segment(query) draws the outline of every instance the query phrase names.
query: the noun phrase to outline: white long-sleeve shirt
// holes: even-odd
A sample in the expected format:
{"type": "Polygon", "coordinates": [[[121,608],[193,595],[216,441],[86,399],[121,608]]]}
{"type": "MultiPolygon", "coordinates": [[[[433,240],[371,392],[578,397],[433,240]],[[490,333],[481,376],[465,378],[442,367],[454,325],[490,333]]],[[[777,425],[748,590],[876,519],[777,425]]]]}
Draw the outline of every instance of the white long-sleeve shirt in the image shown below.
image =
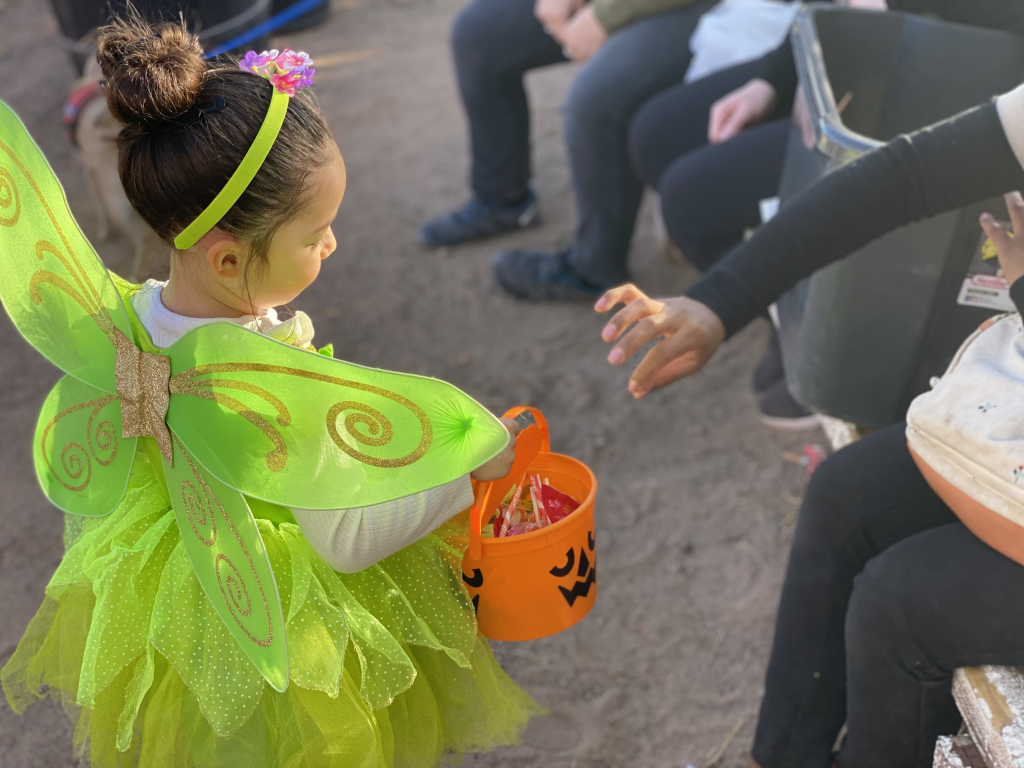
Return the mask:
{"type": "MultiPolygon", "coordinates": [[[[420,539],[473,502],[473,492],[468,474],[451,482],[420,493],[367,507],[325,510],[290,509],[311,547],[335,570],[346,573],[361,571],[420,539]]],[[[156,347],[167,348],[191,330],[205,324],[225,319],[295,346],[310,347],[314,331],[307,315],[301,312],[283,323],[272,308],[260,315],[235,318],[191,318],[173,313],[164,306],[160,297],[165,283],[150,279],[132,298],[132,307],[156,347]]]]}

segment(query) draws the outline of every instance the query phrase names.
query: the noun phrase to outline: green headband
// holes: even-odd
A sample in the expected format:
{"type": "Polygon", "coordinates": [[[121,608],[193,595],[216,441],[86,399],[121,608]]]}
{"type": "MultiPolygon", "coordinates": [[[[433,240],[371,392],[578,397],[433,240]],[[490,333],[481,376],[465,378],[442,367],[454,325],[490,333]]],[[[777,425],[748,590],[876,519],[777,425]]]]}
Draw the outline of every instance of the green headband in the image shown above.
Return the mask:
{"type": "Polygon", "coordinates": [[[191,248],[223,218],[242,195],[258,172],[269,153],[283,125],[289,102],[289,95],[274,88],[270,104],[262,125],[255,139],[238,167],[223,188],[201,214],[179,234],[174,238],[174,246],[181,251],[191,248]]]}

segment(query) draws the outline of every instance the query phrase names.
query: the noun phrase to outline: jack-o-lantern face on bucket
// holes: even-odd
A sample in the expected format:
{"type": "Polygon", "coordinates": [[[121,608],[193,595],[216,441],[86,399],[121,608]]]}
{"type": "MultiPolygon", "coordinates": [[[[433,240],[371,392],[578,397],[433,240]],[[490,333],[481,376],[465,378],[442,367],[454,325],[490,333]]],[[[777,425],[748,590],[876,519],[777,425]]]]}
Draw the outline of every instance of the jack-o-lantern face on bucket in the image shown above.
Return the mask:
{"type": "Polygon", "coordinates": [[[592,564],[590,558],[594,557],[595,545],[594,531],[589,531],[587,539],[587,550],[580,546],[578,558],[575,549],[569,548],[565,554],[566,560],[565,565],[553,567],[549,572],[552,576],[560,579],[566,577],[575,569],[575,581],[569,589],[559,584],[558,589],[571,608],[579,597],[587,597],[591,588],[596,582],[596,561],[592,564]],[[590,553],[588,557],[588,548],[590,553]]]}
{"type": "MultiPolygon", "coordinates": [[[[475,590],[479,590],[483,585],[484,581],[482,571],[478,568],[474,568],[472,576],[467,576],[464,572],[462,575],[463,580],[468,587],[475,590]]],[[[480,595],[477,594],[471,598],[475,610],[479,612],[480,595]]]]}

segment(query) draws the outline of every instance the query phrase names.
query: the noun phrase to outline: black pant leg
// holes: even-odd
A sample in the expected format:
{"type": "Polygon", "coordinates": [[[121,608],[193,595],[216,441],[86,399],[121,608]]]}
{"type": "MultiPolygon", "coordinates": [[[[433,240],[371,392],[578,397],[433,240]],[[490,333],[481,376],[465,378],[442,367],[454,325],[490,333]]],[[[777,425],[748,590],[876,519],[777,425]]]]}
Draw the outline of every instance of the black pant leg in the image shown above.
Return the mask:
{"type": "Polygon", "coordinates": [[[803,502],[782,593],[753,754],[763,768],[813,768],[826,765],[834,739],[846,718],[847,677],[844,625],[854,580],[868,561],[905,538],[935,527],[957,522],[955,516],[930,489],[913,462],[906,445],[905,426],[895,424],[840,451],[819,468],[811,480],[803,502]]]}
{"type": "Polygon", "coordinates": [[[785,158],[786,145],[791,127],[788,117],[749,128],[727,142],[713,145],[706,144],[677,159],[662,173],[659,188],[663,215],[668,233],[675,244],[702,272],[708,270],[723,256],[742,242],[746,230],[761,225],[759,201],[777,195],[785,158]]]}
{"type": "Polygon", "coordinates": [[[452,27],[451,42],[455,69],[463,104],[467,114],[471,145],[471,183],[474,193],[484,201],[494,203],[515,203],[527,195],[530,179],[530,115],[522,77],[529,69],[566,61],[559,44],[545,32],[533,14],[534,0],[472,0],[460,13],[452,27]]]}
{"type": "Polygon", "coordinates": [[[634,169],[647,185],[658,188],[663,171],[676,160],[691,151],[707,144],[708,126],[711,106],[719,99],[743,85],[759,73],[760,62],[750,62],[722,70],[692,83],[681,83],[665,90],[650,99],[638,110],[631,123],[629,140],[630,154],[634,169]]]}
{"type": "Polygon", "coordinates": [[[846,619],[849,733],[840,756],[841,768],[925,768],[931,765],[936,737],[956,733],[961,720],[951,693],[952,674],[957,667],[983,665],[1024,666],[1024,567],[991,549],[959,522],[917,534],[893,546],[871,561],[857,580],[846,619]]]}
{"type": "Polygon", "coordinates": [[[576,242],[567,259],[572,272],[592,285],[608,287],[628,280],[627,257],[644,186],[632,168],[628,152],[628,132],[633,115],[653,95],[681,81],[692,57],[687,43],[703,14],[714,5],[714,0],[696,0],[692,4],[642,18],[616,30],[578,73],[567,95],[564,110],[564,135],[571,165],[578,221],[576,242]]]}

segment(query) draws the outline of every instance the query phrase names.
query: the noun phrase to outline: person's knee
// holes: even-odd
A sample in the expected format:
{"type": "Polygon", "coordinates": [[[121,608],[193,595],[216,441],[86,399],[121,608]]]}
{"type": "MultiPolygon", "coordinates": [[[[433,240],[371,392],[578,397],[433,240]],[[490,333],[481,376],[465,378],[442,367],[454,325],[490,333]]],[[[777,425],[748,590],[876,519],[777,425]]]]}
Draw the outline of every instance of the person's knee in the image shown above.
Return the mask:
{"type": "Polygon", "coordinates": [[[665,169],[661,149],[663,131],[670,129],[648,103],[637,112],[630,124],[628,140],[628,146],[631,162],[634,169],[647,185],[656,188],[665,169]]]}
{"type": "Polygon", "coordinates": [[[457,69],[482,67],[486,61],[488,30],[488,16],[477,2],[470,2],[458,15],[452,25],[450,32],[450,45],[457,69]]]}
{"type": "Polygon", "coordinates": [[[853,642],[855,646],[862,646],[865,639],[874,640],[892,630],[893,618],[899,615],[898,611],[901,600],[898,585],[890,583],[883,569],[879,569],[874,562],[870,564],[856,577],[846,616],[846,634],[849,642],[853,642]]]}
{"type": "Polygon", "coordinates": [[[702,187],[701,182],[693,177],[687,159],[683,157],[677,160],[661,173],[658,187],[663,215],[670,237],[683,253],[701,268],[705,268],[701,256],[704,250],[709,228],[713,225],[714,205],[709,209],[706,205],[706,199],[701,193],[707,194],[708,190],[702,187]]]}
{"type": "Polygon", "coordinates": [[[845,447],[826,459],[811,476],[805,494],[805,501],[820,507],[832,508],[837,515],[853,517],[855,512],[863,503],[866,494],[874,494],[877,489],[878,473],[873,471],[882,455],[872,441],[864,440],[845,447]]]}
{"type": "Polygon", "coordinates": [[[895,662],[908,667],[908,671],[921,672],[922,660],[912,639],[905,636],[904,619],[914,613],[915,603],[922,599],[922,595],[915,595],[907,585],[908,580],[901,577],[897,569],[891,568],[892,552],[886,552],[871,561],[856,578],[846,616],[845,629],[847,660],[854,668],[886,662],[895,662]]]}
{"type": "Polygon", "coordinates": [[[847,544],[851,531],[855,529],[861,516],[857,508],[862,496],[858,489],[850,485],[851,465],[856,463],[858,457],[848,448],[840,451],[829,458],[814,472],[806,488],[800,510],[794,545],[794,550],[828,550],[837,553],[847,544]]]}

